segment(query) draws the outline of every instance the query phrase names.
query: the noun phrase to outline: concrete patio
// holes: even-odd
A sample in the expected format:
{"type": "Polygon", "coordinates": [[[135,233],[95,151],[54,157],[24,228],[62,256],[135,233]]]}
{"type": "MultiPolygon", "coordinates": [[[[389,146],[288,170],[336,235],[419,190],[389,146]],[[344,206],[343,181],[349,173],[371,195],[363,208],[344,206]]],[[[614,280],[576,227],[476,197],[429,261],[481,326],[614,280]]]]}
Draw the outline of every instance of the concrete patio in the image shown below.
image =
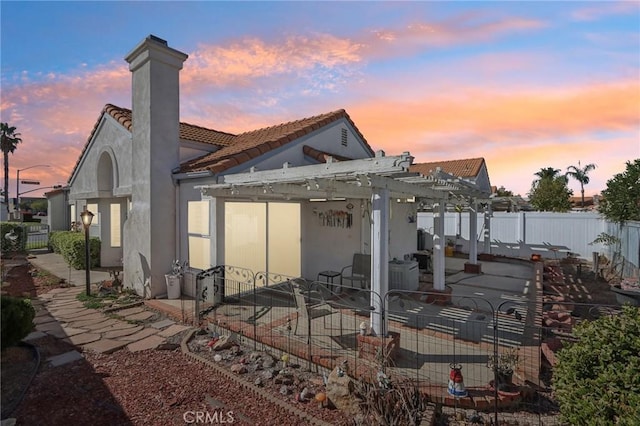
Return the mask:
{"type": "MultiPolygon", "coordinates": [[[[466,387],[485,390],[494,373],[486,366],[489,355],[493,353],[495,338],[500,352],[507,348],[517,348],[521,361],[515,380],[537,382],[540,363],[538,333],[539,321],[536,312],[540,307],[541,277],[537,263],[512,259],[482,262],[482,274],[464,273],[465,257],[446,257],[446,282],[451,291],[449,304],[440,304],[427,301],[428,292],[391,291],[385,299],[388,332],[399,333],[400,341],[393,360],[389,360],[387,372],[420,382],[422,386],[446,389],[451,364],[462,364],[466,387]],[[494,322],[497,328],[494,336],[494,322]]],[[[331,368],[346,359],[354,370],[376,367],[376,360],[363,354],[357,339],[361,323],[370,321],[371,292],[364,290],[349,289],[329,291],[326,283],[311,284],[311,299],[322,312],[310,321],[310,332],[306,333],[306,318],[301,317],[291,287],[286,283],[257,288],[253,291],[247,291],[246,283],[238,284],[238,290],[225,298],[225,303],[215,305],[200,303],[199,310],[209,309],[202,321],[218,331],[237,333],[241,338],[307,359],[323,367],[331,368]]],[[[186,297],[174,300],[158,299],[145,302],[181,320],[193,321],[196,301],[186,297]]],[[[230,291],[234,287],[234,281],[228,276],[224,283],[230,291]]]]}

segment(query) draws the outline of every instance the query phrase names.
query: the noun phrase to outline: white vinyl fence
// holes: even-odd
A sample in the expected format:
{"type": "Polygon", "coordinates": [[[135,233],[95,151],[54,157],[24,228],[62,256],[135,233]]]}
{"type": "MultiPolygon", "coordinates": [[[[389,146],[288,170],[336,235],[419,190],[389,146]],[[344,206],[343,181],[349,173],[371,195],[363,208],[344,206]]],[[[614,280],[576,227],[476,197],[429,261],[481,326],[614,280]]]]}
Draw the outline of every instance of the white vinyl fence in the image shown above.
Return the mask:
{"type": "MultiPolygon", "coordinates": [[[[622,226],[610,223],[597,213],[574,212],[568,213],[534,212],[494,212],[489,219],[490,226],[485,228],[485,216],[480,212],[477,217],[477,236],[479,253],[489,253],[508,256],[528,258],[535,252],[547,258],[564,257],[570,252],[576,256],[592,261],[594,252],[606,255],[610,260],[617,250],[622,257],[625,265],[624,276],[636,274],[640,263],[640,222],[629,222],[622,226]],[[618,237],[622,243],[618,247],[592,243],[602,232],[618,237]],[[491,242],[491,248],[485,247],[485,239],[491,242]]],[[[469,213],[447,212],[445,216],[445,235],[447,240],[452,240],[466,252],[469,246],[469,213]]],[[[432,248],[432,239],[434,226],[433,213],[418,213],[418,227],[425,231],[425,248],[432,248]]]]}

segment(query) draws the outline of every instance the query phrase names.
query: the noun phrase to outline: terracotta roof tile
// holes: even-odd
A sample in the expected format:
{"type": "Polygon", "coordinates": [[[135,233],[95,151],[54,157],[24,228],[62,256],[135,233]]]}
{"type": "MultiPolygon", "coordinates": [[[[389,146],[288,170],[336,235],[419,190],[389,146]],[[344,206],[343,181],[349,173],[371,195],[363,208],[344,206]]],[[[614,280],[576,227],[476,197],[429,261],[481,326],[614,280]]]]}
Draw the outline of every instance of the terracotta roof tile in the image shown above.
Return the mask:
{"type": "MultiPolygon", "coordinates": [[[[180,125],[180,138],[184,140],[203,143],[220,147],[229,146],[233,141],[235,135],[181,122],[180,125]]],[[[130,132],[132,131],[132,110],[123,108],[110,104],[106,104],[94,126],[73,169],[68,182],[70,182],[90,142],[93,138],[104,115],[109,115],[130,132]]]]}
{"type": "MultiPolygon", "coordinates": [[[[340,109],[332,112],[251,131],[236,135],[218,131],[187,123],[180,123],[180,139],[208,144],[220,147],[216,152],[206,154],[201,157],[187,161],[181,165],[180,172],[192,172],[209,170],[215,173],[219,173],[237,165],[250,160],[282,146],[337,120],[344,119],[348,121],[373,156],[374,152],[344,109],[340,109]]],[[[132,114],[131,110],[107,104],[98,118],[69,178],[69,184],[76,171],[82,158],[104,115],[108,114],[117,121],[130,133],[132,129],[132,114]]],[[[339,159],[336,155],[324,153],[333,157],[339,159]]]]}
{"type": "MultiPolygon", "coordinates": [[[[248,161],[246,153],[253,148],[257,148],[263,154],[271,150],[276,149],[290,142],[308,134],[321,127],[343,118],[348,121],[373,155],[373,151],[348,115],[345,110],[342,109],[324,114],[243,133],[237,135],[232,144],[217,151],[182,164],[180,172],[192,172],[208,170],[218,173],[236,165],[248,161]],[[238,162],[228,162],[223,160],[235,158],[238,162]]],[[[249,158],[254,158],[249,154],[249,158]]]]}
{"type": "Polygon", "coordinates": [[[466,178],[476,178],[485,162],[484,158],[473,158],[471,159],[453,160],[436,162],[420,163],[411,165],[409,169],[412,172],[416,172],[427,175],[435,171],[438,167],[444,172],[454,176],[466,178]]]}
{"type": "Polygon", "coordinates": [[[335,161],[346,161],[352,159],[346,157],[321,151],[307,145],[303,145],[303,154],[316,160],[322,163],[326,163],[328,158],[328,157],[332,157],[335,161]]]}

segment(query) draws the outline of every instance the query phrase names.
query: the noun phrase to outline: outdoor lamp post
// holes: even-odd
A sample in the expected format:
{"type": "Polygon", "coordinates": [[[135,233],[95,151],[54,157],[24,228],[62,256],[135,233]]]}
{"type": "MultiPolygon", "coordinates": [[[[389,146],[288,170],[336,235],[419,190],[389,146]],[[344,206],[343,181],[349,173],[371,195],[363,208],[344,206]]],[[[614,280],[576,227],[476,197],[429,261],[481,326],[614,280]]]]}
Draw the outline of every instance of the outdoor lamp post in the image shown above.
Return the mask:
{"type": "Polygon", "coordinates": [[[85,258],[86,280],[86,295],[89,296],[90,294],[90,258],[89,235],[89,228],[91,224],[94,214],[88,211],[85,206],[85,210],[80,214],[84,228],[85,236],[85,258]]]}

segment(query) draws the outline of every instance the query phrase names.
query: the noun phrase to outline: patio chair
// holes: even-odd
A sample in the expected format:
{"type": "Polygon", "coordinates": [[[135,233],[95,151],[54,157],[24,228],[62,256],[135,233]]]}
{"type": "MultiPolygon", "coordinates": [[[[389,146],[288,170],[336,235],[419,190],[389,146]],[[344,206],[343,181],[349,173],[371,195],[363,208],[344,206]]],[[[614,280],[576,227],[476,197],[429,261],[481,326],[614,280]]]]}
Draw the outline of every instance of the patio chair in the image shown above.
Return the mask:
{"type": "Polygon", "coordinates": [[[295,279],[290,281],[295,301],[298,314],[296,324],[294,331],[294,335],[298,335],[299,324],[302,322],[303,326],[301,331],[301,335],[310,336],[311,320],[333,314],[334,312],[330,305],[326,303],[319,293],[309,291],[309,283],[303,279],[295,279]]]}
{"type": "Polygon", "coordinates": [[[352,264],[344,267],[341,271],[341,287],[343,287],[345,281],[350,281],[351,283],[350,287],[355,287],[358,283],[360,288],[365,289],[370,288],[371,276],[371,256],[368,254],[355,253],[353,257],[352,264]]]}

